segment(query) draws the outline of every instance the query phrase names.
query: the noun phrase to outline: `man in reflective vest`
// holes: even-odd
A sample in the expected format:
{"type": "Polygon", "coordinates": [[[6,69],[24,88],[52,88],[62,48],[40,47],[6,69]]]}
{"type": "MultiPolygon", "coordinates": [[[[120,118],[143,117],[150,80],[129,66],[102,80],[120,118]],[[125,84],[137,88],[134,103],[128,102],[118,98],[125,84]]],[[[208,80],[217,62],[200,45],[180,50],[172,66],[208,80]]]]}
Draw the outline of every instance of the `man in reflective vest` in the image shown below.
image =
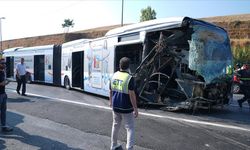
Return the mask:
{"type": "Polygon", "coordinates": [[[131,150],[132,150],[135,142],[135,135],[134,118],[138,117],[138,112],[136,100],[136,96],[134,90],[134,81],[133,77],[129,74],[129,58],[125,57],[122,57],[119,64],[120,70],[121,71],[118,71],[113,75],[110,88],[111,88],[110,93],[110,105],[113,109],[113,121],[111,137],[111,150],[115,150],[116,149],[121,148],[121,145],[118,145],[117,141],[119,130],[121,125],[121,121],[124,120],[125,127],[127,132],[127,140],[126,149],[131,150]]]}

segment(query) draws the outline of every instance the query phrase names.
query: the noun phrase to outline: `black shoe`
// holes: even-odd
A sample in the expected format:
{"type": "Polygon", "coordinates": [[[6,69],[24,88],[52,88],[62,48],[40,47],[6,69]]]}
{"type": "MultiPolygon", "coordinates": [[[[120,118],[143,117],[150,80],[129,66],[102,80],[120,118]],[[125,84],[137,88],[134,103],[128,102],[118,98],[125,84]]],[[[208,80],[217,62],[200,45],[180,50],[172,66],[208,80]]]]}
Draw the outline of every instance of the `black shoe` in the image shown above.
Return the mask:
{"type": "Polygon", "coordinates": [[[2,132],[12,132],[13,130],[13,128],[9,127],[2,127],[2,132]]]}
{"type": "Polygon", "coordinates": [[[117,145],[119,146],[115,146],[114,149],[115,150],[123,150],[122,145],[117,145]]]}
{"type": "Polygon", "coordinates": [[[22,94],[22,96],[28,96],[26,94],[22,94]]]}
{"type": "Polygon", "coordinates": [[[242,102],[238,100],[239,107],[242,108],[242,102]]]}
{"type": "Polygon", "coordinates": [[[18,94],[20,95],[20,92],[18,90],[17,93],[18,94]]]}

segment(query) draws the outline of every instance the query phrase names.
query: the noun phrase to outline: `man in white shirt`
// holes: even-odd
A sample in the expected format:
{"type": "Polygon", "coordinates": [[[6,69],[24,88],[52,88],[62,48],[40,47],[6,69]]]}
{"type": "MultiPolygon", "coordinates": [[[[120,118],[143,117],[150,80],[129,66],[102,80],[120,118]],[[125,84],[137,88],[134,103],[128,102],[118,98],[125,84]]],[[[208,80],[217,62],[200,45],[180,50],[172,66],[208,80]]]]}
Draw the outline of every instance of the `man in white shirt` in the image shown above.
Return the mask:
{"type": "Polygon", "coordinates": [[[16,90],[19,95],[21,93],[19,92],[21,87],[22,84],[22,95],[25,96],[26,96],[25,91],[26,93],[26,75],[25,77],[26,73],[26,67],[24,63],[24,58],[21,58],[21,63],[17,64],[16,71],[17,87],[17,89],[16,90]]]}

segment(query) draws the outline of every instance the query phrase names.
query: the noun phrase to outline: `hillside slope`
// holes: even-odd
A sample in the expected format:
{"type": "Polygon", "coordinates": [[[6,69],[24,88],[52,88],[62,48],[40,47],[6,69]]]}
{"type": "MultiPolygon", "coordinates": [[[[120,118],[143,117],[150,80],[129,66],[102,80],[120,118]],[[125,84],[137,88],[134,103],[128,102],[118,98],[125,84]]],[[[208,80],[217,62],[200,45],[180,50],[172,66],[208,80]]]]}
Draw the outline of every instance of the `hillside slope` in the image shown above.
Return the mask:
{"type": "MultiPolygon", "coordinates": [[[[107,31],[111,30],[111,29],[119,27],[121,25],[111,25],[113,26],[108,26],[79,31],[65,34],[55,34],[43,36],[30,37],[26,38],[3,41],[3,49],[5,49],[13,47],[26,47],[42,45],[57,44],[62,44],[62,43],[82,38],[94,38],[101,37],[105,35],[107,31]]],[[[228,33],[233,47],[240,44],[241,45],[249,45],[250,47],[250,14],[243,14],[239,15],[221,16],[220,16],[205,18],[199,18],[199,19],[213,23],[218,25],[222,27],[227,30],[228,33]]]]}
{"type": "Polygon", "coordinates": [[[218,16],[206,18],[199,18],[205,21],[212,22],[227,22],[242,21],[250,21],[250,14],[239,14],[241,15],[236,15],[222,16],[218,16]]]}

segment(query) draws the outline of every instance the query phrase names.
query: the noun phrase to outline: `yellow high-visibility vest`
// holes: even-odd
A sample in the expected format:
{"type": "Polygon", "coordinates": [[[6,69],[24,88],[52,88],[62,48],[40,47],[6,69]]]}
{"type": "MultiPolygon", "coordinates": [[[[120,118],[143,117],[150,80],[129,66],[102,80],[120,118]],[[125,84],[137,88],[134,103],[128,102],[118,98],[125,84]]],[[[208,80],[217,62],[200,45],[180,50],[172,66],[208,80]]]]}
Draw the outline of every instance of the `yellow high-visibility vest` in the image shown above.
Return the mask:
{"type": "Polygon", "coordinates": [[[130,80],[132,76],[129,73],[125,72],[123,72],[119,71],[115,73],[112,78],[111,83],[111,87],[112,91],[120,92],[126,94],[128,94],[128,85],[130,80]]]}

